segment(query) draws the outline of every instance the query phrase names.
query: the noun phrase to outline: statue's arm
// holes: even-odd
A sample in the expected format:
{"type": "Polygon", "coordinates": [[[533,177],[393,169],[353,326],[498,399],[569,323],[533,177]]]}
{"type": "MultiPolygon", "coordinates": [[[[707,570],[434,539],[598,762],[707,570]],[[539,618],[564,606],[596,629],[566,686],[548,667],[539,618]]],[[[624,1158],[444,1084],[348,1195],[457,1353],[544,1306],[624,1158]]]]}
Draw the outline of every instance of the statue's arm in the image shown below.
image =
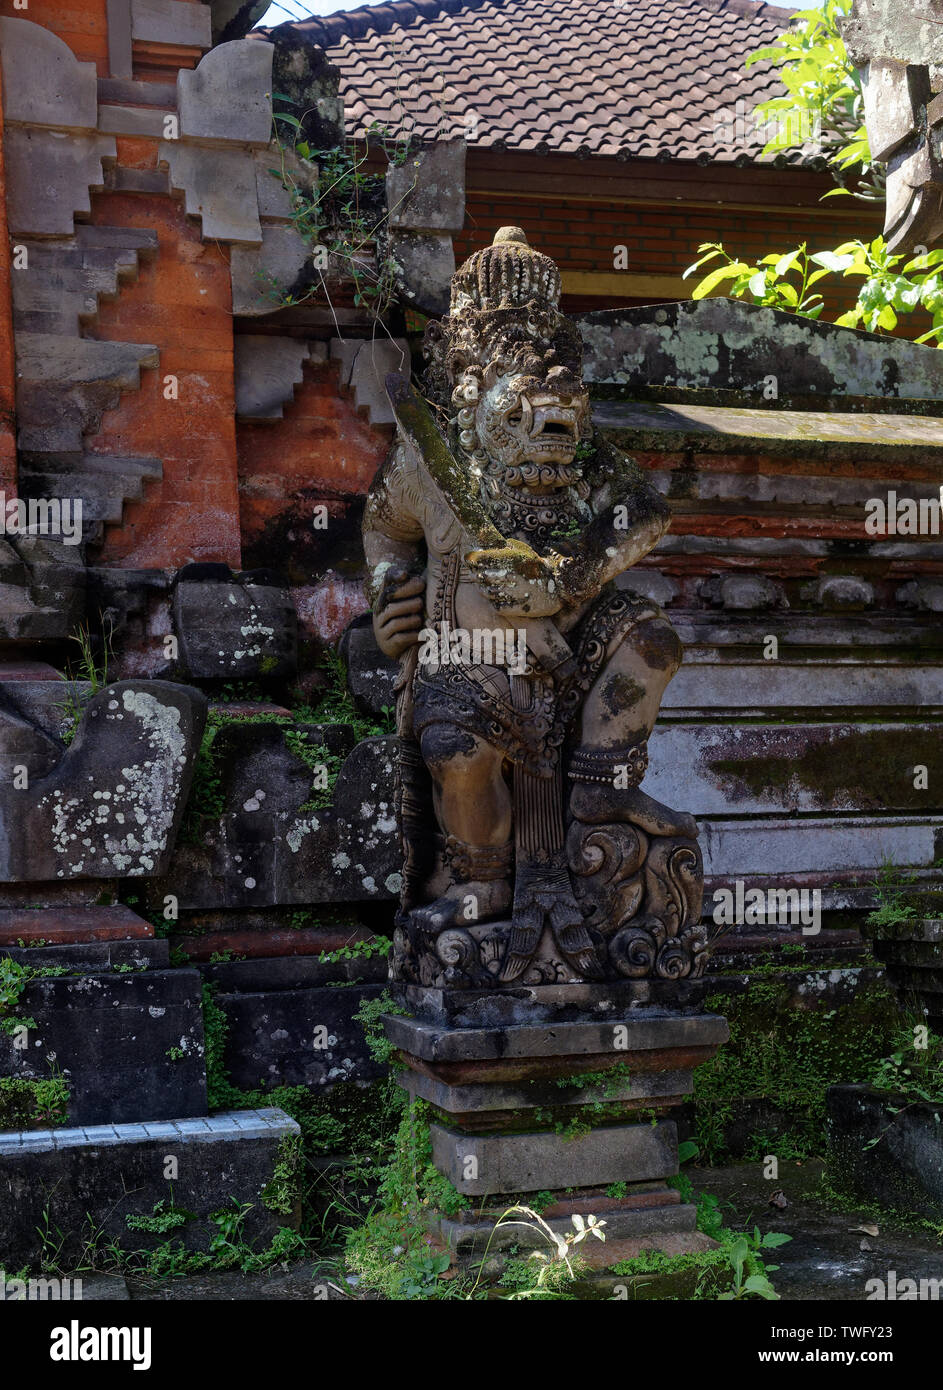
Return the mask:
{"type": "Polygon", "coordinates": [[[605,446],[600,447],[591,504],[596,516],[568,546],[569,553],[558,562],[559,582],[569,604],[578,604],[593,596],[607,583],[631,567],[652,550],[670,527],[670,508],[661,494],[646,481],[643,471],[630,459],[605,446]]]}
{"type": "Polygon", "coordinates": [[[378,645],[388,657],[397,658],[418,640],[423,621],[425,580],[424,573],[424,532],[413,502],[406,462],[398,448],[394,450],[381,468],[368,494],[363,523],[363,541],[368,570],[365,588],[373,610],[373,623],[378,645]]]}

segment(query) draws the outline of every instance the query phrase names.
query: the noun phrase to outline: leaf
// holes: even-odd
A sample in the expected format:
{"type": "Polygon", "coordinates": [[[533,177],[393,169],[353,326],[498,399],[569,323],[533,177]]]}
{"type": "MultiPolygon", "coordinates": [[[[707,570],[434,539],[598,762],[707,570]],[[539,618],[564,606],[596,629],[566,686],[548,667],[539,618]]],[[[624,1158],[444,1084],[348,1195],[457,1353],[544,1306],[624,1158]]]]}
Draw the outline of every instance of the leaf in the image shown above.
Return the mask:
{"type": "Polygon", "coordinates": [[[765,295],[767,287],[766,278],[766,272],[759,270],[748,280],[748,286],[750,293],[757,297],[761,298],[765,295]]]}
{"type": "Polygon", "coordinates": [[[750,269],[745,263],[735,262],[716,269],[697,285],[692,293],[692,299],[697,300],[704,298],[715,288],[726,280],[734,279],[750,269]]]}
{"type": "Polygon", "coordinates": [[[763,1248],[773,1249],[792,1241],[792,1236],[788,1234],[779,1232],[769,1232],[763,1237],[762,1244],[763,1248]]]}
{"type": "Polygon", "coordinates": [[[683,1164],[691,1159],[696,1158],[700,1152],[698,1146],[693,1140],[685,1140],[678,1145],[678,1160],[679,1164],[683,1164]]]}
{"type": "Polygon", "coordinates": [[[799,264],[801,256],[801,250],[798,249],[781,256],[775,264],[775,273],[777,277],[781,277],[785,275],[792,269],[799,264]]]}
{"type": "Polygon", "coordinates": [[[753,1293],[769,1301],[780,1300],[780,1295],[776,1293],[769,1281],[764,1275],[750,1275],[743,1285],[744,1292],[753,1293]]]}
{"type": "Polygon", "coordinates": [[[298,130],[302,129],[301,121],[291,113],[275,112],[273,116],[275,120],[283,122],[298,130]]]}
{"type": "Polygon", "coordinates": [[[823,267],[825,271],[835,273],[843,271],[854,262],[855,256],[853,252],[845,253],[824,251],[812,254],[809,259],[817,265],[823,267]]]}

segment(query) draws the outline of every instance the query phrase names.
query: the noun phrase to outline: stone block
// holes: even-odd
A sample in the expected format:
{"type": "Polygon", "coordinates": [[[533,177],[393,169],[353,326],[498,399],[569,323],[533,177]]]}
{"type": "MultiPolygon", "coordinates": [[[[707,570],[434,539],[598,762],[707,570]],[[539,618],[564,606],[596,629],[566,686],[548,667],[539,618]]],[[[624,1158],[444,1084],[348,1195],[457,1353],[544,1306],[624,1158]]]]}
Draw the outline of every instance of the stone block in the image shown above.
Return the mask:
{"type": "Polygon", "coordinates": [[[36,1080],[48,1079],[52,1065],[69,1085],[68,1116],[72,1124],[125,1123],[147,1115],[155,1120],[206,1113],[204,1042],[200,977],[196,970],[174,969],[112,974],[99,973],[40,978],[25,986],[17,1003],[18,1015],[32,1019],[25,1050],[17,1048],[12,1037],[0,1033],[0,1075],[36,1080]]]}
{"type": "Polygon", "coordinates": [[[389,254],[395,265],[397,287],[407,303],[422,313],[435,317],[446,315],[449,308],[451,279],[455,271],[454,250],[451,235],[397,230],[390,233],[389,254]]]}
{"type": "Polygon", "coordinates": [[[396,704],[395,685],[399,672],[399,664],[384,655],[376,643],[371,614],[362,614],[346,630],[337,649],[346,667],[348,688],[356,706],[364,712],[379,717],[385,710],[394,709],[396,704]]]}
{"type": "Polygon", "coordinates": [[[263,238],[258,214],[255,167],[246,151],[191,144],[181,140],[161,142],[159,159],[169,167],[172,190],[184,193],[184,206],[188,215],[201,217],[203,238],[259,246],[263,238]]]}
{"type": "Polygon", "coordinates": [[[589,1135],[573,1137],[555,1133],[498,1134],[494,1135],[464,1134],[433,1122],[430,1126],[433,1162],[460,1192],[471,1197],[611,1184],[618,1181],[645,1182],[670,1176],[678,1172],[676,1126],[668,1120],[652,1125],[624,1125],[594,1129],[589,1135]]]}
{"type": "Polygon", "coordinates": [[[131,0],[131,17],[132,39],[145,43],[209,49],[212,43],[211,24],[211,5],[188,3],[184,0],[131,0]]]}
{"type": "Polygon", "coordinates": [[[828,1089],[827,1170],[831,1182],[843,1193],[855,1199],[939,1223],[943,1216],[943,1139],[940,1134],[939,1105],[907,1101],[900,1096],[862,1085],[837,1085],[828,1089]]]}
{"type": "Polygon", "coordinates": [[[105,184],[103,161],[116,159],[115,137],[106,135],[65,133],[48,129],[10,127],[5,130],[4,154],[7,185],[7,206],[10,232],[16,236],[67,236],[73,234],[75,213],[91,213],[90,189],[101,190],[105,184]]]}
{"type": "Polygon", "coordinates": [[[274,990],[259,993],[217,994],[216,1001],[225,1014],[229,1025],[224,1064],[233,1083],[245,1089],[283,1085],[302,1085],[318,1089],[342,1081],[368,1081],[386,1073],[368,1052],[362,1027],[352,1016],[363,1002],[380,996],[381,984],[361,986],[274,990]]]}
{"type": "Polygon", "coordinates": [[[64,1240],[59,1256],[65,1263],[76,1260],[96,1231],[127,1249],[147,1249],[168,1238],[179,1239],[189,1250],[206,1250],[219,1229],[210,1219],[213,1213],[236,1204],[250,1204],[242,1230],[245,1239],[261,1250],[270,1242],[281,1225],[297,1226],[298,1212],[277,1211],[267,1190],[288,1141],[295,1142],[300,1127],[279,1109],[218,1114],[212,1121],[176,1119],[168,1126],[150,1123],[0,1135],[0,1264],[11,1270],[37,1263],[42,1252],[38,1233],[47,1213],[64,1240]],[[158,1203],[186,1214],[185,1222],[165,1236],[128,1226],[127,1218],[151,1216],[158,1203]],[[166,1177],[168,1155],[177,1158],[178,1173],[171,1183],[166,1177]]]}
{"type": "Polygon", "coordinates": [[[179,641],[181,674],[192,679],[284,679],[293,674],[297,666],[297,618],[288,590],[271,581],[255,579],[251,573],[233,577],[223,569],[218,577],[202,579],[203,567],[185,567],[178,573],[172,600],[172,626],[179,641]]]}
{"type": "Polygon", "coordinates": [[[410,347],[405,339],[377,338],[363,341],[356,354],[350,371],[349,386],[353,394],[356,408],[366,410],[371,426],[395,423],[395,416],[386,389],[386,376],[391,373],[400,373],[408,378],[411,368],[410,347]]]}
{"type": "Polygon", "coordinates": [[[122,903],[109,906],[82,907],[62,906],[51,908],[7,908],[0,910],[0,947],[16,946],[21,940],[29,947],[41,941],[47,945],[67,946],[84,943],[141,942],[154,939],[154,927],[122,903]]]}
{"type": "Polygon", "coordinates": [[[465,176],[466,144],[463,139],[428,144],[400,164],[390,164],[385,177],[390,229],[458,232],[463,228],[465,216],[465,176]]]}
{"type": "Polygon", "coordinates": [[[761,405],[764,376],[776,375],[780,402],[811,402],[826,397],[920,399],[943,399],[943,365],[917,343],[885,338],[830,323],[802,320],[782,311],[721,298],[593,312],[577,319],[584,341],[584,375],[587,383],[617,383],[628,393],[659,382],[662,399],[681,392],[721,392],[726,402],[734,392],[747,396],[752,404],[761,405]]]}
{"type": "Polygon", "coordinates": [[[270,314],[280,307],[284,298],[303,282],[305,269],[311,261],[311,248],[290,224],[267,223],[260,226],[257,246],[234,245],[231,254],[233,314],[255,316],[270,314]]]}
{"type": "MultiPolygon", "coordinates": [[[[393,901],[401,886],[401,860],[394,806],[393,739],[377,738],[361,740],[346,758],[337,777],[330,806],[306,810],[312,794],[312,770],[284,744],[284,731],[273,724],[241,728],[235,723],[220,731],[215,742],[228,808],[219,825],[205,828],[198,845],[179,845],[166,881],[154,885],[155,893],[173,892],[183,908],[213,909],[327,902],[393,901]]],[[[350,740],[349,726],[295,725],[295,733],[306,735],[309,748],[323,744],[332,752],[345,751],[342,739],[350,740]]]]}
{"type": "Polygon", "coordinates": [[[23,946],[0,946],[0,955],[20,964],[37,968],[62,968],[72,975],[115,971],[120,972],[168,969],[169,965],[169,944],[167,939],[142,938],[127,940],[111,940],[23,946]]]}
{"type": "MultiPolygon", "coordinates": [[[[166,113],[159,109],[117,105],[102,105],[99,128],[104,133],[134,137],[163,139],[166,135],[165,120],[166,113]]],[[[195,8],[188,4],[186,8],[195,8]]]]}
{"type": "Polygon", "coordinates": [[[4,118],[6,123],[53,127],[74,132],[96,130],[98,117],[97,77],[95,63],[78,61],[67,43],[48,28],[23,18],[0,16],[0,61],[2,65],[4,118]]]}
{"type": "Polygon", "coordinates": [[[896,149],[915,132],[918,126],[918,110],[922,99],[925,104],[926,98],[919,81],[920,70],[889,58],[875,57],[867,66],[862,84],[864,103],[864,117],[872,158],[879,162],[885,162],[896,149]]]}
{"type": "Polygon", "coordinates": [[[317,169],[315,165],[303,161],[290,150],[273,141],[266,149],[254,152],[259,213],[262,220],[290,221],[295,211],[290,185],[314,199],[317,192],[317,169]]]}
{"type": "Polygon", "coordinates": [[[544,1025],[522,1024],[500,1028],[452,1028],[396,1015],[384,1015],[384,1026],[391,1041],[405,1052],[434,1065],[469,1062],[533,1060],[543,1058],[572,1059],[574,1071],[584,1070],[579,1061],[589,1056],[624,1057],[632,1053],[653,1050],[717,1048],[730,1036],[725,1019],[715,1014],[684,1015],[665,1011],[639,1009],[632,1015],[613,1018],[611,1022],[591,1021],[556,1022],[544,1025]]]}
{"type": "Polygon", "coordinates": [[[9,780],[0,795],[0,809],[9,828],[0,858],[0,881],[54,880],[73,877],[154,876],[166,869],[188,792],[205,719],[205,703],[200,693],[188,687],[161,682],[127,681],[105,687],[86,706],[75,739],[52,770],[20,790],[9,780]]]}
{"type": "MultiPolygon", "coordinates": [[[[598,1254],[607,1266],[622,1256],[613,1253],[613,1246],[618,1242],[641,1237],[645,1248],[660,1249],[665,1235],[693,1233],[696,1229],[697,1208],[693,1205],[665,1199],[669,1193],[676,1199],[678,1194],[667,1188],[666,1194],[650,1194],[659,1198],[658,1204],[645,1203],[622,1210],[605,1208],[598,1214],[605,1223],[606,1242],[602,1243],[591,1237],[578,1248],[582,1258],[598,1254]]],[[[433,1223],[433,1229],[454,1252],[460,1263],[483,1254],[519,1248],[547,1250],[546,1235],[534,1224],[510,1222],[500,1225],[491,1220],[459,1220],[440,1218],[433,1223]]],[[[554,1233],[563,1236],[574,1233],[573,1221],[567,1217],[545,1217],[546,1223],[554,1233]]],[[[589,1199],[584,1203],[575,1200],[574,1209],[582,1215],[598,1204],[589,1199]]]]}
{"type": "Polygon", "coordinates": [[[271,104],[273,48],[265,42],[239,40],[221,44],[206,54],[194,71],[182,69],[178,72],[178,102],[181,136],[197,140],[267,146],[272,136],[272,108],[271,104]]]}
{"type": "Polygon", "coordinates": [[[690,1069],[640,1072],[629,1067],[630,1077],[624,1081],[617,1078],[613,1083],[583,1084],[577,1077],[571,1085],[565,1085],[566,1077],[520,1081],[452,1085],[424,1072],[410,1071],[401,1075],[400,1082],[413,1099],[420,1099],[451,1115],[463,1117],[463,1123],[480,1113],[580,1105],[613,1105],[629,1101],[638,1103],[639,1108],[675,1104],[692,1092],[692,1073],[690,1069]]]}
{"type": "Polygon", "coordinates": [[[303,380],[303,365],[309,358],[309,345],[303,339],[262,335],[239,334],[234,339],[236,412],[238,418],[245,420],[274,420],[282,418],[284,405],[293,399],[294,389],[303,380]]]}

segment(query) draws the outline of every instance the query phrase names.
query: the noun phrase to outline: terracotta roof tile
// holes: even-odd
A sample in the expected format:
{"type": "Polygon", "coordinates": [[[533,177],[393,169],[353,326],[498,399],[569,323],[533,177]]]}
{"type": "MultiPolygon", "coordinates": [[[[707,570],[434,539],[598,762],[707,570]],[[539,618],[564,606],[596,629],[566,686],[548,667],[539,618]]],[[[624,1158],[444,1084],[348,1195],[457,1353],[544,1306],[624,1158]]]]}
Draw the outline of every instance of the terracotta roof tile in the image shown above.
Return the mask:
{"type": "Polygon", "coordinates": [[[339,69],[350,131],[360,133],[373,122],[424,136],[466,132],[472,144],[513,149],[589,150],[609,155],[730,161],[757,160],[764,141],[747,121],[735,126],[738,100],[747,114],[755,103],[782,91],[775,73],[766,63],[744,69],[745,57],[786,28],[791,11],[750,0],[585,0],[393,0],[285,26],[324,48],[339,69]],[[733,138],[718,138],[718,117],[731,125],[733,138]]]}

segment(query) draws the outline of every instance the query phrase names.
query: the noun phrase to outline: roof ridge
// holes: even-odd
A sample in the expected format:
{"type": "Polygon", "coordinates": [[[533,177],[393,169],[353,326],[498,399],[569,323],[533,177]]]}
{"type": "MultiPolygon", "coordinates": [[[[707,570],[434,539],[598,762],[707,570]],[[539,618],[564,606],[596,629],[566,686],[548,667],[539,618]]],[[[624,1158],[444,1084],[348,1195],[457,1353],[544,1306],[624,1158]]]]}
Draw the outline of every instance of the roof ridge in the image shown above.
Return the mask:
{"type": "Polygon", "coordinates": [[[327,48],[337,45],[344,36],[353,39],[365,38],[370,32],[381,34],[389,32],[395,25],[408,26],[416,19],[436,19],[445,14],[454,14],[464,10],[475,10],[489,5],[501,9],[506,0],[386,0],[386,3],[374,3],[324,16],[311,16],[308,20],[289,21],[279,27],[301,33],[318,47],[327,48]]]}
{"type": "Polygon", "coordinates": [[[764,0],[694,0],[699,4],[716,12],[726,12],[748,18],[781,18],[786,26],[796,13],[796,9],[769,4],[764,0]]]}

